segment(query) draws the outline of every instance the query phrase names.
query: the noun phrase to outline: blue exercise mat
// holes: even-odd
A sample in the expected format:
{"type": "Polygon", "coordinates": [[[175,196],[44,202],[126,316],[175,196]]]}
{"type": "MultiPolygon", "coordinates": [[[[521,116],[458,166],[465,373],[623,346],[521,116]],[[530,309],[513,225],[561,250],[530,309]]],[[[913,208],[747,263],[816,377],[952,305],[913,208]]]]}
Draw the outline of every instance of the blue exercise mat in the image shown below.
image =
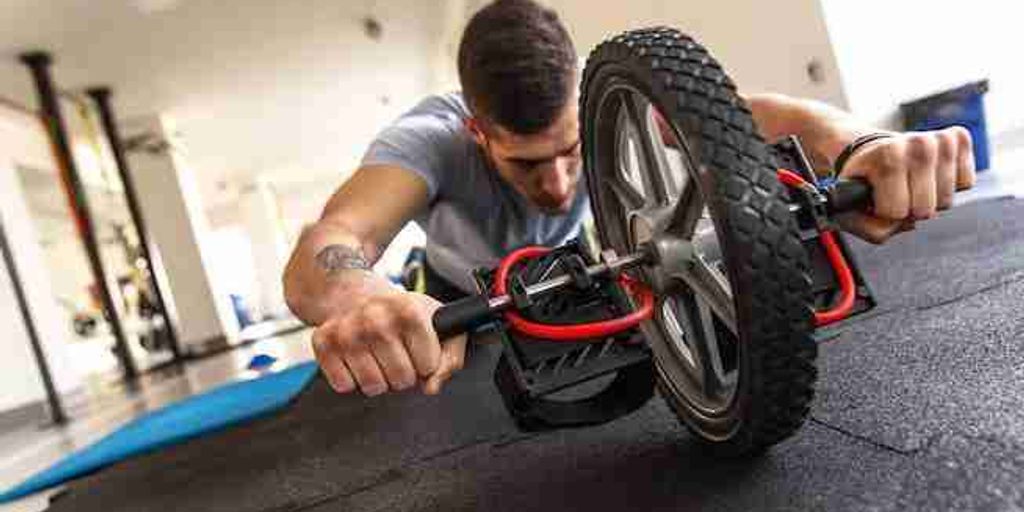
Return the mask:
{"type": "Polygon", "coordinates": [[[227,384],[143,415],[91,445],[66,457],[52,466],[34,475],[25,481],[0,494],[0,503],[11,501],[89,473],[123,459],[171,445],[258,417],[287,405],[313,378],[317,370],[315,362],[308,362],[254,379],[227,384]]]}

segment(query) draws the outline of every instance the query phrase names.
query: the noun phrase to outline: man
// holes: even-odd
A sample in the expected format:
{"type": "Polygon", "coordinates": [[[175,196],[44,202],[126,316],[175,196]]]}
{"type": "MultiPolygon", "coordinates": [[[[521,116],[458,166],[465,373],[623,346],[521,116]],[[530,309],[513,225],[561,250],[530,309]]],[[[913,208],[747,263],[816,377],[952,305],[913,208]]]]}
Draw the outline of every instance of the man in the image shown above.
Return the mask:
{"type": "MultiPolygon", "coordinates": [[[[428,98],[382,132],[369,148],[360,168],[331,198],[318,221],[303,231],[284,276],[287,303],[299,318],[316,327],[312,342],[320,367],[336,392],[359,390],[368,396],[407,389],[419,383],[427,394],[438,393],[443,383],[464,364],[466,336],[440,343],[431,326],[431,315],[442,301],[472,290],[470,270],[495,264],[504,253],[526,244],[558,245],[576,236],[588,205],[580,168],[581,159],[577,113],[577,53],[555,13],[527,0],[498,0],[479,11],[469,22],[460,44],[458,64],[462,93],[428,98]],[[413,218],[427,231],[428,292],[435,297],[398,290],[368,270],[398,230],[413,218]]],[[[951,205],[954,190],[973,186],[974,168],[969,132],[958,128],[934,132],[897,134],[858,146],[843,166],[845,177],[865,177],[875,188],[873,215],[858,214],[844,220],[844,229],[878,243],[951,205]]],[[[857,138],[877,131],[828,106],[778,95],[745,96],[763,136],[769,140],[795,133],[819,162],[829,166],[857,138]]]]}

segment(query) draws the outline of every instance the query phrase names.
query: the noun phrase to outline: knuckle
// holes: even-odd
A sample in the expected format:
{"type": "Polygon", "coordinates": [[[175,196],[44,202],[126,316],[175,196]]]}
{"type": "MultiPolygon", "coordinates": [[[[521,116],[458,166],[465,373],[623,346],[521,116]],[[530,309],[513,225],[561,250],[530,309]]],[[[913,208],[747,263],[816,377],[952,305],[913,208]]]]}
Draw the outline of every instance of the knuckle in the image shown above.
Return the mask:
{"type": "Polygon", "coordinates": [[[943,160],[952,160],[956,154],[958,145],[956,135],[948,131],[943,131],[938,133],[937,141],[938,157],[943,160]]]}
{"type": "Polygon", "coordinates": [[[892,220],[898,220],[907,217],[910,212],[910,205],[906,199],[886,198],[878,202],[877,209],[879,216],[892,220]]]}
{"type": "Polygon", "coordinates": [[[937,142],[933,136],[928,134],[911,135],[907,142],[907,154],[910,159],[916,163],[921,163],[928,162],[934,159],[937,151],[937,142]]]}
{"type": "Polygon", "coordinates": [[[331,322],[322,325],[315,330],[311,338],[311,344],[315,355],[323,355],[334,352],[342,345],[342,334],[345,332],[340,328],[338,323],[331,322]]]}
{"type": "Polygon", "coordinates": [[[973,142],[970,131],[966,128],[962,126],[956,126],[948,128],[948,129],[953,136],[961,150],[971,149],[973,142]]]}
{"type": "Polygon", "coordinates": [[[318,355],[323,354],[326,350],[328,342],[328,337],[329,335],[323,327],[318,327],[313,333],[311,337],[311,343],[314,353],[318,355]]]}
{"type": "Polygon", "coordinates": [[[421,318],[420,309],[414,300],[408,297],[404,297],[403,300],[396,301],[395,312],[399,320],[407,324],[418,322],[421,318]]]}
{"type": "Polygon", "coordinates": [[[361,312],[363,316],[377,317],[380,316],[386,316],[390,314],[390,307],[386,299],[381,299],[375,298],[369,300],[363,304],[361,312]]]}
{"type": "Polygon", "coordinates": [[[879,161],[880,165],[877,172],[884,177],[888,177],[898,173],[903,168],[903,164],[905,151],[905,144],[901,142],[895,142],[888,145],[879,152],[879,161]]]}
{"type": "Polygon", "coordinates": [[[372,301],[364,305],[361,314],[361,325],[366,332],[375,333],[385,332],[391,329],[393,324],[393,315],[391,309],[386,302],[376,301],[372,301]]]}

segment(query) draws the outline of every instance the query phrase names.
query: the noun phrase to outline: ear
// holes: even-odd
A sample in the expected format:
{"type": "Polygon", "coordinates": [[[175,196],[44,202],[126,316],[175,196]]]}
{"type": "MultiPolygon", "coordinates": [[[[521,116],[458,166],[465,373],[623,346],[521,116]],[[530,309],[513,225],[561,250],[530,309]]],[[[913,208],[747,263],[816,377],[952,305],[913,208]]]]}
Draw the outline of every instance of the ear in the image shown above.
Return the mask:
{"type": "Polygon", "coordinates": [[[473,117],[466,117],[463,122],[465,127],[476,143],[482,147],[486,147],[486,136],[479,120],[473,117]]]}

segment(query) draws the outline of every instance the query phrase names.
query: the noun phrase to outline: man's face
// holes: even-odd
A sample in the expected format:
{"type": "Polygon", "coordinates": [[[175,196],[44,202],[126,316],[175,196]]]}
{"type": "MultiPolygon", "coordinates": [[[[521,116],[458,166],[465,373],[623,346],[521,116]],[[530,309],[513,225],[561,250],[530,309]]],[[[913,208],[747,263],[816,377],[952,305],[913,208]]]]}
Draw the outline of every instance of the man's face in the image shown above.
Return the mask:
{"type": "Polygon", "coordinates": [[[500,176],[531,203],[547,214],[562,214],[568,212],[573,202],[579,180],[581,159],[576,100],[571,99],[555,121],[543,131],[532,135],[517,135],[500,126],[491,125],[484,131],[473,121],[468,126],[475,139],[489,158],[500,176]]]}

